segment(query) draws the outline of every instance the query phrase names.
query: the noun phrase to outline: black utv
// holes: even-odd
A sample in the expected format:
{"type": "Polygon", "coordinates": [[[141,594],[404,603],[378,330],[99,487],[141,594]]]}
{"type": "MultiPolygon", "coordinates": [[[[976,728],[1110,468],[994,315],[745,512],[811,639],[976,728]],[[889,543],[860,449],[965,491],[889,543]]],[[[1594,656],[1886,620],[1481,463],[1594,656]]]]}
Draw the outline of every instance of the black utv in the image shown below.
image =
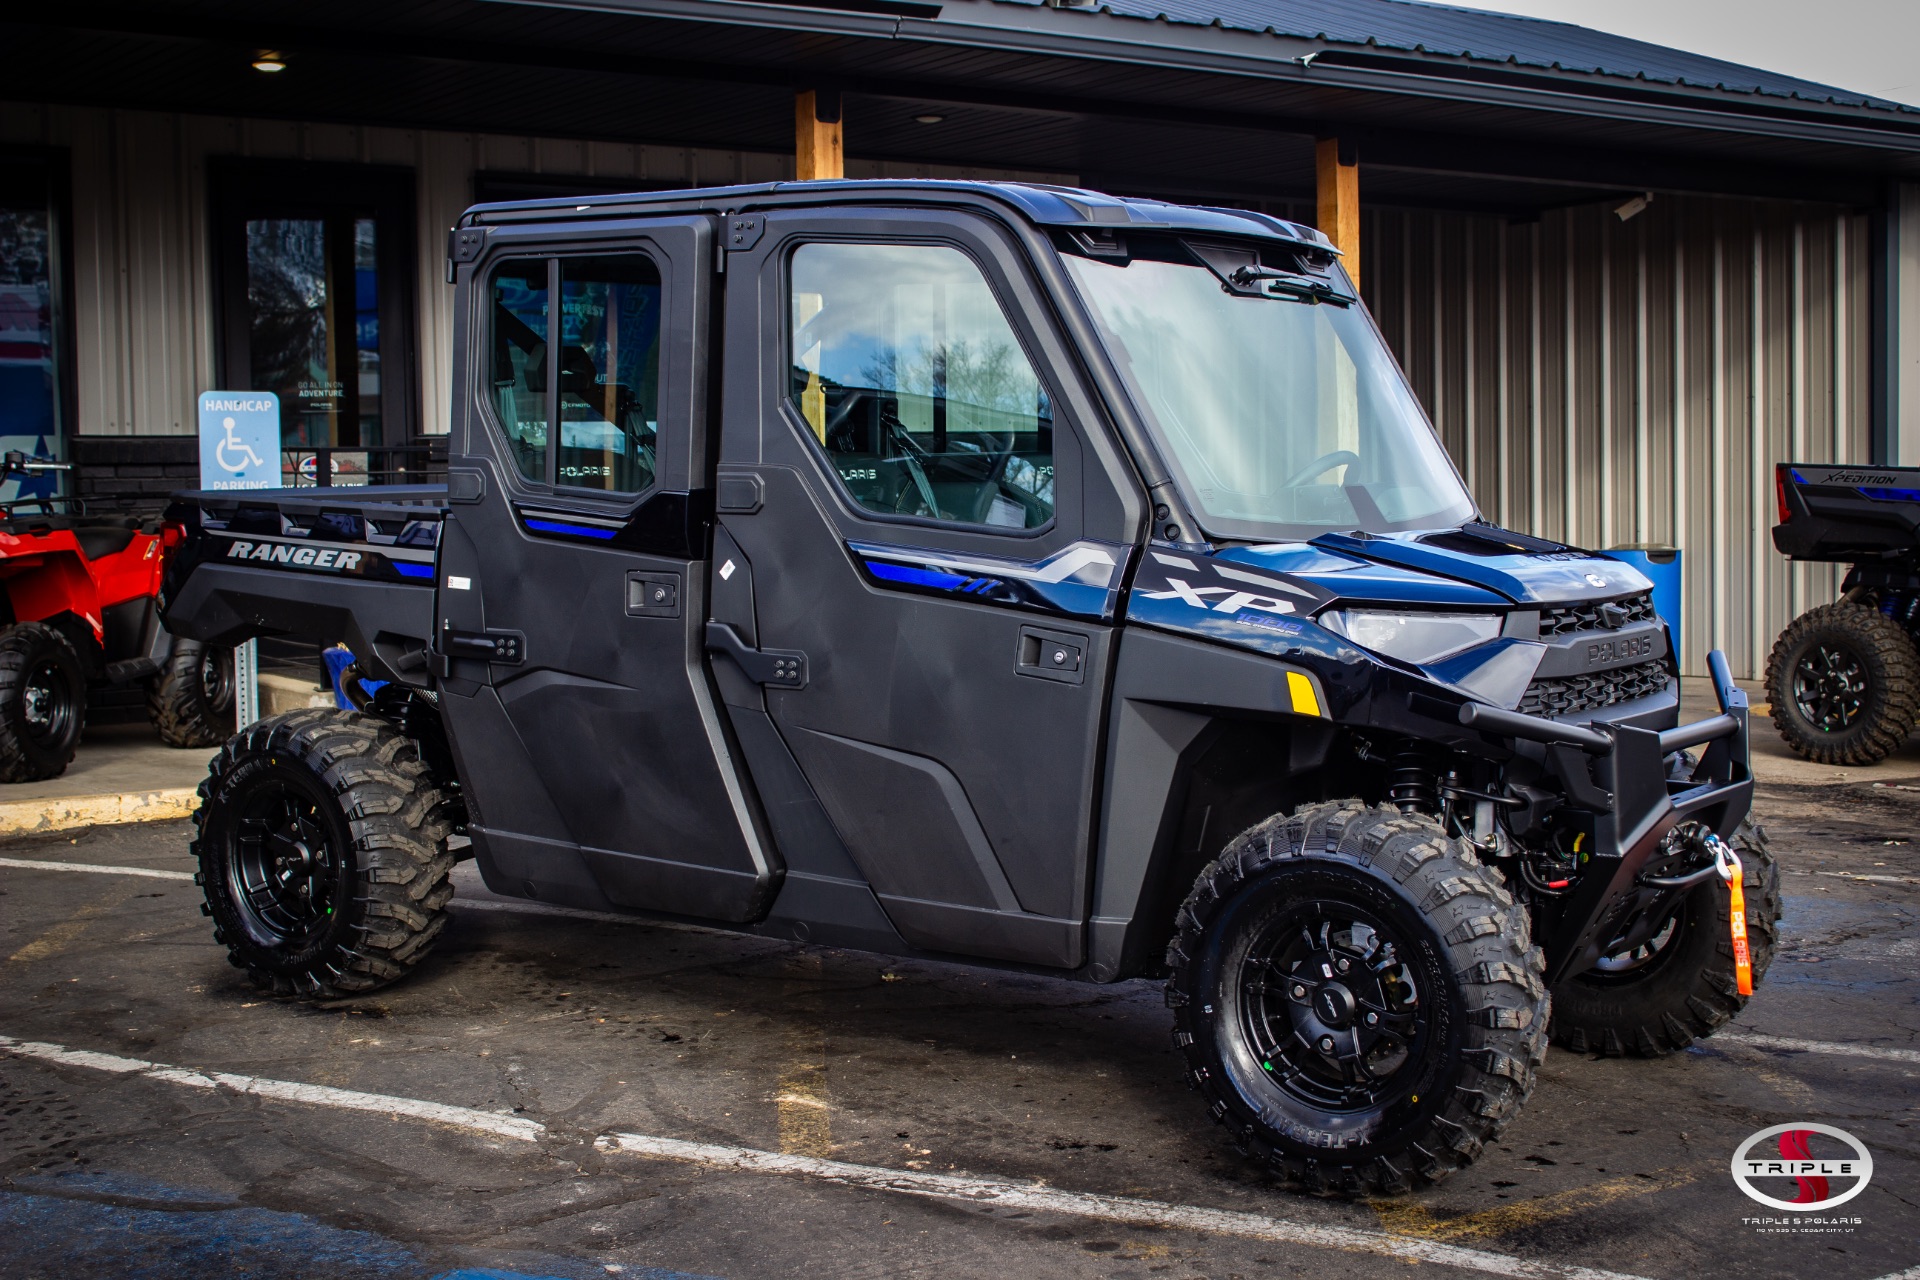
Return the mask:
{"type": "Polygon", "coordinates": [[[1741,1007],[1724,875],[1742,863],[1755,975],[1772,955],[1777,873],[1749,813],[1746,702],[1713,654],[1719,715],[1679,726],[1677,663],[1643,577],[1624,564],[1484,523],[1325,238],[1279,218],[1023,185],[830,181],[479,207],[451,232],[456,382],[446,487],[180,494],[166,590],[168,627],[212,644],[271,634],[344,642],[359,656],[345,683],[357,711],[300,711],[248,727],[218,757],[204,786],[195,847],[217,939],[263,989],[321,999],[389,984],[420,963],[448,918],[451,866],[469,852],[493,892],[890,954],[959,959],[1104,983],[1162,976],[1188,1078],[1235,1143],[1300,1186],[1397,1192],[1471,1162],[1531,1092],[1549,1035],[1581,1052],[1660,1054],[1710,1033],[1741,1007]]]}
{"type": "Polygon", "coordinates": [[[1920,718],[1920,469],[1783,462],[1775,467],[1779,522],[1772,532],[1776,548],[1793,560],[1849,564],[1839,600],[1802,613],[1777,639],[1765,674],[1773,721],[1790,748],[1808,760],[1835,765],[1871,765],[1901,747],[1920,718]]]}

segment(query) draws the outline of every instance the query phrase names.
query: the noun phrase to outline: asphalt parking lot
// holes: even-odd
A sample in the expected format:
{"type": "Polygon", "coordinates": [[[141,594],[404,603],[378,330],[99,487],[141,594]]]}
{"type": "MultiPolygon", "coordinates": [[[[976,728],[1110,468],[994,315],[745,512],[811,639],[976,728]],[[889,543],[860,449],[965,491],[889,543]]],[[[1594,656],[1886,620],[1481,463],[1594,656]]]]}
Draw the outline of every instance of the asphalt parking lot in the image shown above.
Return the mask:
{"type": "Polygon", "coordinates": [[[374,997],[314,1007],[264,998],[224,961],[200,912],[180,821],[15,839],[0,846],[0,1266],[5,1277],[801,1276],[1194,1277],[1435,1274],[1882,1277],[1920,1264],[1920,980],[1920,860],[1914,854],[1920,787],[1872,784],[1851,782],[1763,788],[1759,804],[1785,868],[1784,947],[1764,988],[1728,1034],[1656,1063],[1550,1053],[1533,1100],[1500,1147],[1438,1190],[1386,1203],[1317,1198],[1281,1191],[1229,1149],[1179,1079],[1157,983],[1096,987],[664,926],[578,917],[486,899],[469,864],[460,869],[462,911],[418,974],[374,997]],[[1742,1197],[1727,1173],[1735,1146],[1756,1130],[1792,1120],[1840,1125],[1873,1152],[1873,1181],[1827,1232],[1780,1234],[1746,1220],[1772,1212],[1742,1197]],[[72,864],[143,869],[158,876],[76,871],[72,864]]]}

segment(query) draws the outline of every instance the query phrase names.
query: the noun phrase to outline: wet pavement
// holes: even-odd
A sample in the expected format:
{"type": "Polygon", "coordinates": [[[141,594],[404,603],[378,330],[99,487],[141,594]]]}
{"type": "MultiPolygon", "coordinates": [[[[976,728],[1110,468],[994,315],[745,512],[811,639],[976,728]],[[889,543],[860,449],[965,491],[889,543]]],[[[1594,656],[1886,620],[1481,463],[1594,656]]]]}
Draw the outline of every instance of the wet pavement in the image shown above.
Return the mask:
{"type": "Polygon", "coordinates": [[[459,913],[430,960],[405,983],[367,998],[312,1006],[264,998],[224,961],[188,880],[28,868],[22,860],[191,872],[186,823],[110,828],[0,844],[0,983],[0,1036],[141,1061],[134,1066],[0,1049],[0,1275],[189,1277],[700,1276],[1264,1277],[1303,1274],[1402,1275],[1411,1251],[1423,1267],[1563,1276],[1578,1266],[1663,1280],[1698,1274],[1867,1280],[1920,1264],[1920,980],[1920,792],[1864,780],[1764,786],[1759,803],[1785,870],[1784,945],[1766,984],[1729,1034],[1653,1063],[1550,1053],[1532,1101],[1498,1148],[1433,1192],[1373,1204],[1280,1190],[1228,1147],[1180,1080],[1157,983],[1107,987],[801,946],[686,927],[571,917],[490,899],[463,865],[459,913]],[[1820,1230],[1781,1234],[1756,1218],[1807,1220],[1748,1201],[1728,1175],[1735,1147],[1759,1129],[1803,1120],[1845,1128],[1873,1153],[1872,1183],[1820,1230]],[[1028,1201],[987,1189],[939,1191],[936,1173],[1040,1188],[1028,1201]],[[469,1110],[392,1114],[393,1099],[469,1110]],[[682,1142],[617,1150],[613,1133],[682,1142]]]}

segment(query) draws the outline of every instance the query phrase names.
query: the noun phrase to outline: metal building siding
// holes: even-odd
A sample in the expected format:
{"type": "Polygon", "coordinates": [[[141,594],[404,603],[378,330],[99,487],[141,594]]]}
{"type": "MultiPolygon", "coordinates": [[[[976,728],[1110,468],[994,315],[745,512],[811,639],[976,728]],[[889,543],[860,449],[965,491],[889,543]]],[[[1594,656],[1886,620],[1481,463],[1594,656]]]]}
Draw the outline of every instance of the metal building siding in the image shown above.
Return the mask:
{"type": "Polygon", "coordinates": [[[1772,463],[1793,458],[1861,462],[1867,460],[1868,263],[1865,218],[1825,206],[1664,197],[1624,224],[1604,205],[1554,211],[1531,223],[1466,214],[1375,209],[1365,214],[1363,251],[1368,302],[1486,514],[1504,524],[1591,547],[1670,542],[1686,552],[1685,667],[1697,674],[1707,647],[1724,647],[1738,675],[1758,678],[1773,638],[1797,612],[1834,596],[1839,574],[1832,566],[1790,565],[1772,549],[1772,463]]]}
{"type": "MultiPolygon", "coordinates": [[[[230,156],[400,166],[416,172],[416,284],[421,428],[444,433],[450,420],[452,295],[443,278],[446,230],[472,201],[473,175],[485,170],[699,186],[790,178],[793,158],[783,154],[151,112],[0,103],[0,143],[61,147],[71,154],[78,431],[88,434],[192,433],[198,392],[214,386],[216,344],[206,172],[208,158],[230,156]]],[[[1073,184],[1077,175],[853,161],[848,162],[849,176],[975,177],[1073,184]]]]}

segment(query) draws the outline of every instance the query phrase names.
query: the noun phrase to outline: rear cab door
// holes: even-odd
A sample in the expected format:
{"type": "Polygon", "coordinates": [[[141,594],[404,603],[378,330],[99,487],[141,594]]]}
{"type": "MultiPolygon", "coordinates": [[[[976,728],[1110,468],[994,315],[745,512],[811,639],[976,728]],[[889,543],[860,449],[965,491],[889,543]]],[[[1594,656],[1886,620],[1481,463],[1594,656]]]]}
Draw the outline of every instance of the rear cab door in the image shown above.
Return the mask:
{"type": "Polygon", "coordinates": [[[1013,229],[981,213],[932,209],[782,209],[731,222],[713,598],[714,671],[790,871],[776,915],[818,916],[831,889],[870,886],[893,929],[918,948],[1062,967],[1081,964],[1101,739],[1121,584],[1145,515],[1136,480],[1112,444],[1013,229]]]}
{"type": "Polygon", "coordinates": [[[758,830],[748,790],[735,768],[702,653],[710,492],[705,378],[716,224],[709,216],[686,215],[588,223],[491,227],[467,273],[455,382],[458,397],[449,464],[451,508],[443,535],[434,641],[446,718],[466,789],[478,862],[494,890],[588,907],[616,906],[743,922],[763,914],[779,883],[778,859],[758,830]]]}

